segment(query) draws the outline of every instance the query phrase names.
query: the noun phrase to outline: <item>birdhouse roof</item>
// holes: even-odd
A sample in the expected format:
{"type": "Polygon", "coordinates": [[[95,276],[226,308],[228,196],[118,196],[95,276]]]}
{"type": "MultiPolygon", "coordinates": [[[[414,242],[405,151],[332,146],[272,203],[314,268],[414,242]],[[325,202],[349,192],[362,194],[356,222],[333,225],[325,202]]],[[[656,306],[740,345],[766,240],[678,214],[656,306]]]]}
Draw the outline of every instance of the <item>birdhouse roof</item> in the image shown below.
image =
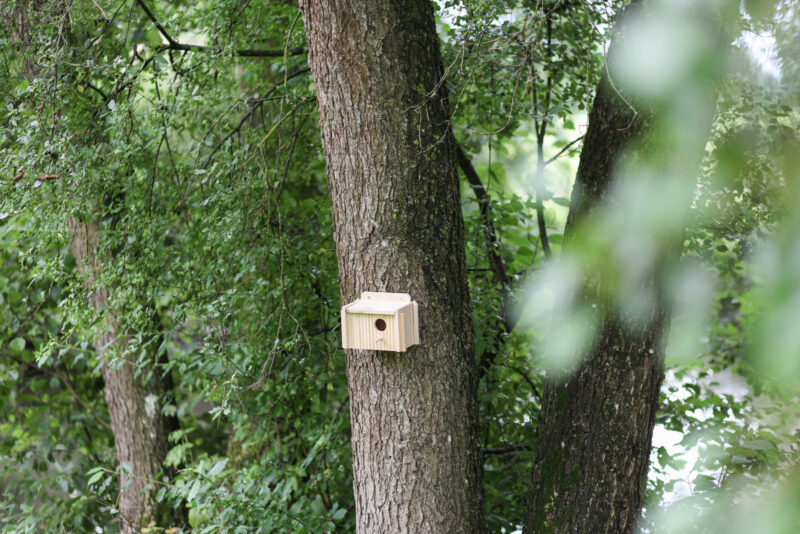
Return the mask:
{"type": "Polygon", "coordinates": [[[359,299],[345,306],[346,312],[351,313],[373,314],[380,315],[393,315],[399,310],[410,304],[411,300],[410,295],[403,293],[385,293],[363,292],[359,299]]]}

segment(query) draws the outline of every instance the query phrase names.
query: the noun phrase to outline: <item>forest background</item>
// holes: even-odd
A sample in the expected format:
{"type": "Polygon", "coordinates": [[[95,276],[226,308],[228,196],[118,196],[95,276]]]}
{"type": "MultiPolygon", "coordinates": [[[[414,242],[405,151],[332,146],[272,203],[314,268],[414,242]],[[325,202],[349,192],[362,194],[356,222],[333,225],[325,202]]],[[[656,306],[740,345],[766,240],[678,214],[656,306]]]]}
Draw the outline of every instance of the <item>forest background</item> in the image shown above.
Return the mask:
{"type": "MultiPolygon", "coordinates": [[[[4,2],[0,32],[0,190],[0,526],[4,532],[228,531],[293,532],[355,531],[350,402],[340,329],[340,273],[314,82],[301,8],[292,1],[211,0],[199,2],[38,0],[4,2]],[[114,410],[139,417],[116,432],[114,410]],[[125,519],[126,498],[143,514],[125,519]]],[[[595,339],[591,306],[570,303],[569,295],[591,275],[603,280],[600,302],[637,318],[656,305],[669,310],[673,324],[659,340],[666,352],[666,380],[661,388],[644,506],[638,528],[644,532],[797,532],[800,496],[797,395],[800,370],[800,227],[796,208],[800,171],[800,10],[796,2],[652,2],[627,33],[616,62],[606,61],[614,23],[628,1],[450,1],[434,5],[444,73],[439,86],[418,88],[427,97],[443,90],[449,101],[448,142],[457,147],[477,386],[478,417],[486,530],[516,533],[525,523],[545,393],[552,378],[570,375],[595,339]],[[562,252],[573,187],[595,93],[603,77],[636,116],[662,117],[637,172],[623,172],[570,255],[562,252]],[[715,94],[707,128],[694,122],[693,97],[710,84],[715,94]],[[652,275],[667,300],[650,300],[640,283],[652,275]],[[658,262],[678,234],[681,260],[658,262]],[[692,159],[690,141],[705,151],[692,159]]]]}

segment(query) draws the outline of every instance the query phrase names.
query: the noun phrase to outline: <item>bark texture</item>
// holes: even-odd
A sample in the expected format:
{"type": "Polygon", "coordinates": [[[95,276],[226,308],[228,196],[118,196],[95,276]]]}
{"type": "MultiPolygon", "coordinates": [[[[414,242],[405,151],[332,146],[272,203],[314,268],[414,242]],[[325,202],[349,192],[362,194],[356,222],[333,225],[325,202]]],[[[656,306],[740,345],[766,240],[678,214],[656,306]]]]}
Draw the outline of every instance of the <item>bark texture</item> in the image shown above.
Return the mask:
{"type": "MultiPolygon", "coordinates": [[[[168,433],[177,428],[177,422],[166,418],[161,411],[166,387],[157,371],[147,382],[148,368],[136,376],[137,367],[134,361],[126,360],[118,368],[112,369],[108,362],[114,353],[125,349],[125,337],[120,331],[113,313],[107,313],[103,327],[95,340],[96,349],[103,360],[104,392],[109,412],[119,465],[130,465],[129,474],[123,468],[120,478],[120,493],[117,505],[120,511],[122,533],[140,532],[142,528],[152,524],[163,527],[174,524],[179,517],[174,517],[171,508],[157,503],[154,498],[163,461],[168,450],[168,433]]],[[[72,219],[69,223],[72,238],[72,251],[88,291],[89,306],[98,311],[109,307],[109,290],[96,284],[102,264],[96,253],[99,241],[97,223],[82,223],[72,219]]]]}
{"type": "MultiPolygon", "coordinates": [[[[657,302],[649,317],[639,317],[635,329],[618,317],[610,303],[594,300],[602,315],[594,344],[575,373],[564,382],[550,381],[545,388],[525,528],[525,533],[633,533],[643,504],[653,429],[663,374],[661,334],[667,318],[664,302],[657,302]]],[[[569,237],[584,218],[604,203],[611,183],[615,164],[625,149],[645,135],[649,116],[644,106],[637,106],[637,114],[620,96],[604,74],[596,93],[580,160],[565,236],[565,246],[570,247],[569,237]]],[[[630,11],[639,8],[634,4],[623,15],[609,53],[614,54],[615,42],[630,11]]]]}
{"type": "Polygon", "coordinates": [[[433,10],[428,0],[306,0],[302,6],[309,47],[309,62],[316,84],[323,145],[326,157],[343,303],[355,300],[362,291],[408,292],[419,304],[420,344],[403,353],[348,350],[347,364],[351,409],[354,484],[357,530],[361,533],[472,533],[485,531],[478,429],[477,381],[465,264],[463,220],[461,215],[456,147],[448,128],[449,113],[433,10]]]}

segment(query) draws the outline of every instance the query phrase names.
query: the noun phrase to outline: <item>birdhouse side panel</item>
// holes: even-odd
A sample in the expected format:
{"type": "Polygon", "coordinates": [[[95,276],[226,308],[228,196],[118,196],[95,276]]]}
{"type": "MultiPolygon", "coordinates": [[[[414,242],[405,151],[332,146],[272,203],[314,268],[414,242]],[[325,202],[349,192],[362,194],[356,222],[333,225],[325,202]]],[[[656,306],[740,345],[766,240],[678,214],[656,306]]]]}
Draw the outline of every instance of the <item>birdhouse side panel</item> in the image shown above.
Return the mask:
{"type": "Polygon", "coordinates": [[[341,311],[340,324],[342,339],[342,347],[345,349],[352,348],[349,341],[349,333],[350,331],[347,319],[346,306],[342,306],[341,311]]]}
{"type": "Polygon", "coordinates": [[[406,350],[408,345],[407,340],[407,316],[402,309],[397,312],[396,331],[396,336],[398,340],[398,350],[402,352],[406,350]]]}
{"type": "Polygon", "coordinates": [[[417,315],[415,311],[416,303],[410,303],[398,311],[398,338],[401,351],[406,351],[409,347],[419,343],[418,336],[418,330],[417,315]]]}
{"type": "Polygon", "coordinates": [[[412,304],[412,314],[413,318],[412,335],[412,345],[416,345],[420,343],[419,332],[419,321],[418,304],[415,300],[412,304]]]}
{"type": "Polygon", "coordinates": [[[403,314],[400,312],[396,312],[394,318],[394,323],[392,327],[393,334],[392,334],[397,341],[397,348],[398,352],[403,352],[406,348],[403,338],[405,331],[403,324],[403,314]]]}
{"type": "Polygon", "coordinates": [[[408,340],[408,346],[415,345],[419,345],[419,316],[418,307],[416,302],[412,302],[408,309],[408,330],[405,338],[408,340]]]}

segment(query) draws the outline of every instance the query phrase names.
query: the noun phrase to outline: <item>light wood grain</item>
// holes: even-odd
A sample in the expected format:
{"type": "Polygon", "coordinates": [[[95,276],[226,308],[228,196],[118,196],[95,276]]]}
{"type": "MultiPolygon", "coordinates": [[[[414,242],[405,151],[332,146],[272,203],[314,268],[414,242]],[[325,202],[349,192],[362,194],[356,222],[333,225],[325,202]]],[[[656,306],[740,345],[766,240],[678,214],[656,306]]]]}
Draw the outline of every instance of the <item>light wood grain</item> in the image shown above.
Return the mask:
{"type": "Polygon", "coordinates": [[[396,293],[362,292],[359,299],[341,308],[342,333],[342,348],[400,352],[404,352],[411,346],[419,343],[418,305],[412,301],[409,294],[396,293]],[[385,330],[379,330],[376,323],[379,319],[385,321],[385,330]]]}

